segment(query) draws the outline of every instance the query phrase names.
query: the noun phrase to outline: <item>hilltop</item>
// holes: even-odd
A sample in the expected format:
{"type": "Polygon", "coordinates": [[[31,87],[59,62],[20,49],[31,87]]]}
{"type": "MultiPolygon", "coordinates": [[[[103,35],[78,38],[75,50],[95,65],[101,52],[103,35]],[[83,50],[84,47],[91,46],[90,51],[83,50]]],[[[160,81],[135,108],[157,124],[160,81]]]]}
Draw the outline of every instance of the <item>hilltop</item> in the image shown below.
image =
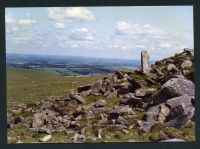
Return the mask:
{"type": "MultiPolygon", "coordinates": [[[[112,76],[106,76],[102,79],[79,86],[75,89],[66,89],[67,95],[61,98],[50,98],[35,102],[25,104],[13,102],[9,103],[8,108],[8,118],[7,127],[15,132],[17,128],[23,128],[20,130],[29,135],[27,142],[77,142],[119,142],[164,141],[195,141],[195,128],[194,115],[195,107],[194,56],[194,49],[184,49],[182,53],[178,53],[174,56],[158,61],[151,65],[149,63],[149,55],[145,50],[141,54],[141,68],[131,71],[116,70],[112,76]],[[28,133],[24,131],[28,129],[28,133]]],[[[17,139],[18,143],[23,140],[17,139]]],[[[19,138],[24,138],[20,136],[19,138]]]]}

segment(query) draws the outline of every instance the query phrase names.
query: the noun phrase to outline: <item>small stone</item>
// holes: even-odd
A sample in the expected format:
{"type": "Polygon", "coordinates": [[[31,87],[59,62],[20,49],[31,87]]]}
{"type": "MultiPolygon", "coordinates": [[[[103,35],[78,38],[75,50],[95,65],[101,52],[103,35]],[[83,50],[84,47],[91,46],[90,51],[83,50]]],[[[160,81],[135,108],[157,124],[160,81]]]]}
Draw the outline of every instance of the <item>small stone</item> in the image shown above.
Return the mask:
{"type": "Polygon", "coordinates": [[[100,108],[106,106],[106,101],[103,99],[99,99],[94,105],[95,107],[100,108]]]}
{"type": "Polygon", "coordinates": [[[146,90],[141,88],[142,89],[136,89],[135,92],[135,96],[138,97],[144,97],[146,94],[146,90]]]}
{"type": "Polygon", "coordinates": [[[170,71],[177,71],[178,70],[176,66],[174,64],[170,64],[167,66],[167,70],[170,71]]]}
{"type": "Polygon", "coordinates": [[[183,69],[192,67],[193,63],[189,60],[184,61],[181,65],[182,70],[183,69]]]}
{"type": "Polygon", "coordinates": [[[184,140],[175,138],[174,139],[170,139],[159,141],[162,142],[187,142],[184,140]]]}
{"type": "Polygon", "coordinates": [[[34,119],[32,123],[32,128],[38,128],[42,126],[43,126],[45,117],[44,116],[44,115],[40,113],[37,113],[34,115],[34,119]]]}
{"type": "Polygon", "coordinates": [[[86,100],[80,96],[72,92],[70,92],[69,95],[70,98],[79,102],[80,103],[81,103],[85,104],[86,102],[86,100]]]}
{"type": "Polygon", "coordinates": [[[116,74],[118,79],[123,79],[124,76],[122,72],[118,70],[118,71],[115,72],[115,74],[116,74]]]}
{"type": "Polygon", "coordinates": [[[52,135],[47,135],[45,136],[38,141],[40,142],[45,142],[51,139],[52,137],[52,135]]]}
{"type": "Polygon", "coordinates": [[[165,140],[169,139],[168,135],[166,134],[162,131],[160,131],[159,136],[160,136],[160,140],[165,140]]]}
{"type": "Polygon", "coordinates": [[[79,86],[77,89],[79,93],[90,90],[91,89],[91,85],[85,85],[83,86],[79,86]]]}

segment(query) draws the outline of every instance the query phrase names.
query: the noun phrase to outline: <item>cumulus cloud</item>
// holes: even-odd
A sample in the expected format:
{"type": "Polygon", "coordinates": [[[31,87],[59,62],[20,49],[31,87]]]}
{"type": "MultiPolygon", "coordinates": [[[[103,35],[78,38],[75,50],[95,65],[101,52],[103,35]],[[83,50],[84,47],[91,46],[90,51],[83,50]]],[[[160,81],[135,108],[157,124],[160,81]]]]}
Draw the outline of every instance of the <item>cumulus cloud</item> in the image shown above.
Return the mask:
{"type": "Polygon", "coordinates": [[[26,13],[26,17],[30,17],[30,13],[26,13]]]}
{"type": "Polygon", "coordinates": [[[149,24],[142,25],[137,23],[132,24],[124,21],[119,21],[117,22],[116,23],[116,33],[120,35],[146,35],[144,34],[149,35],[151,35],[156,36],[165,34],[166,33],[162,30],[158,28],[154,27],[149,24]]]}
{"type": "Polygon", "coordinates": [[[171,48],[173,46],[171,44],[167,43],[160,43],[160,47],[163,48],[171,48]]]}
{"type": "Polygon", "coordinates": [[[64,29],[65,28],[65,24],[61,22],[58,22],[54,24],[54,27],[60,29],[64,29]]]}
{"type": "Polygon", "coordinates": [[[92,41],[94,38],[94,33],[88,29],[86,28],[82,28],[78,29],[72,30],[71,34],[69,36],[70,39],[75,40],[85,40],[92,41]]]}
{"type": "Polygon", "coordinates": [[[96,19],[95,15],[90,11],[87,9],[83,7],[79,7],[63,8],[54,7],[52,8],[48,8],[48,17],[51,19],[59,21],[63,21],[70,22],[74,20],[83,20],[92,21],[96,19]]]}
{"type": "Polygon", "coordinates": [[[19,25],[32,25],[37,23],[37,21],[32,19],[20,19],[18,22],[19,25]]]}
{"type": "Polygon", "coordinates": [[[13,14],[11,13],[7,13],[5,16],[5,20],[7,24],[11,24],[16,22],[16,20],[13,14]]]}

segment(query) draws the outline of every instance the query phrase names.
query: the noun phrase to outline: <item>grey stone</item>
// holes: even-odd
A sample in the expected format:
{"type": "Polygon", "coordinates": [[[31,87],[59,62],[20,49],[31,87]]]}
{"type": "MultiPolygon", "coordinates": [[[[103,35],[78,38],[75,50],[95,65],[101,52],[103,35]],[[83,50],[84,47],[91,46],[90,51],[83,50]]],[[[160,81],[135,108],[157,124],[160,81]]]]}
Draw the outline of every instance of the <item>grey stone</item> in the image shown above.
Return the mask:
{"type": "Polygon", "coordinates": [[[193,96],[184,95],[184,96],[175,97],[170,99],[165,102],[165,106],[166,105],[171,108],[178,106],[182,103],[186,106],[192,106],[192,102],[193,96]]]}
{"type": "Polygon", "coordinates": [[[118,106],[116,107],[109,112],[109,113],[112,119],[113,117],[115,119],[119,117],[119,115],[123,115],[127,113],[128,114],[132,114],[136,113],[132,110],[133,109],[127,106],[118,106]]]}
{"type": "Polygon", "coordinates": [[[119,116],[115,122],[115,124],[121,124],[128,125],[129,123],[123,116],[119,116]]]}
{"type": "Polygon", "coordinates": [[[91,89],[92,93],[99,93],[99,92],[101,89],[102,84],[102,80],[99,80],[97,81],[93,83],[92,82],[91,89]]]}
{"type": "Polygon", "coordinates": [[[133,105],[131,106],[136,107],[143,108],[144,104],[142,101],[142,99],[138,97],[135,97],[133,93],[127,93],[129,94],[125,94],[121,100],[120,98],[120,103],[122,104],[129,105],[133,105]]]}
{"type": "Polygon", "coordinates": [[[86,102],[86,100],[80,96],[74,93],[70,92],[69,95],[70,98],[79,102],[80,103],[81,103],[85,104],[86,102]]]}
{"type": "Polygon", "coordinates": [[[149,132],[154,125],[155,125],[156,121],[147,122],[139,120],[140,121],[137,121],[136,125],[139,129],[140,130],[143,132],[149,132]]]}
{"type": "Polygon", "coordinates": [[[75,133],[76,132],[72,129],[68,130],[66,130],[65,133],[65,135],[71,135],[75,133]]]}
{"type": "Polygon", "coordinates": [[[182,128],[186,126],[187,126],[187,125],[193,117],[194,115],[194,111],[195,111],[193,107],[188,107],[187,110],[186,110],[182,113],[180,114],[175,118],[167,122],[167,126],[170,127],[178,128],[182,128]]]}
{"type": "Polygon", "coordinates": [[[174,139],[170,139],[159,141],[162,142],[186,142],[186,141],[181,139],[173,138],[174,139]]]}
{"type": "Polygon", "coordinates": [[[124,75],[121,71],[117,70],[119,71],[115,71],[115,73],[118,79],[123,79],[124,77],[124,75]]]}
{"type": "Polygon", "coordinates": [[[103,81],[101,85],[101,90],[99,90],[103,93],[105,93],[107,90],[108,82],[107,81],[103,81]]]}
{"type": "Polygon", "coordinates": [[[182,70],[183,75],[186,76],[190,74],[190,71],[188,70],[182,70]]]}
{"type": "Polygon", "coordinates": [[[44,125],[45,116],[41,113],[37,113],[35,114],[34,115],[34,119],[32,123],[32,128],[38,128],[44,125]]]}
{"type": "Polygon", "coordinates": [[[117,97],[117,91],[112,91],[114,92],[110,92],[106,97],[106,99],[108,99],[113,97],[117,97]]]}
{"type": "Polygon", "coordinates": [[[79,134],[77,133],[73,136],[72,141],[75,143],[80,143],[85,141],[85,136],[83,134],[79,134]]]}
{"type": "Polygon", "coordinates": [[[191,81],[184,78],[173,78],[169,80],[164,84],[163,84],[161,88],[153,97],[154,106],[155,105],[164,102],[169,99],[180,96],[185,95],[194,96],[194,83],[191,81]]]}
{"type": "Polygon", "coordinates": [[[99,99],[94,105],[95,107],[100,108],[106,106],[106,101],[103,99],[99,99]]]}
{"type": "Polygon", "coordinates": [[[38,141],[40,142],[45,142],[51,139],[52,137],[52,135],[47,135],[45,136],[38,141]]]}
{"type": "Polygon", "coordinates": [[[149,57],[148,52],[146,51],[142,51],[141,54],[141,68],[144,73],[148,73],[150,70],[149,57]]]}
{"type": "Polygon", "coordinates": [[[146,94],[146,89],[139,88],[141,89],[136,89],[135,92],[135,96],[138,97],[144,97],[146,94]]]}
{"type": "Polygon", "coordinates": [[[162,131],[161,130],[159,134],[160,140],[168,140],[169,138],[169,136],[162,131]]]}
{"type": "Polygon", "coordinates": [[[135,91],[137,89],[141,88],[145,88],[145,87],[147,84],[147,82],[143,80],[134,78],[129,78],[128,80],[131,84],[129,88],[130,88],[131,91],[135,91]]]}
{"type": "Polygon", "coordinates": [[[14,116],[8,116],[7,119],[7,128],[11,128],[14,124],[15,118],[14,116]]]}
{"type": "Polygon", "coordinates": [[[185,48],[184,51],[185,52],[189,55],[192,56],[194,56],[194,49],[185,48]]]}
{"type": "Polygon", "coordinates": [[[176,66],[174,64],[170,64],[167,66],[167,70],[170,71],[177,71],[178,70],[176,66]]]}
{"type": "Polygon", "coordinates": [[[184,61],[181,65],[182,70],[183,69],[192,67],[193,63],[189,60],[184,61]]]}
{"type": "Polygon", "coordinates": [[[85,85],[83,86],[79,86],[77,89],[79,93],[84,92],[82,91],[87,91],[91,89],[91,85],[85,85]]]}

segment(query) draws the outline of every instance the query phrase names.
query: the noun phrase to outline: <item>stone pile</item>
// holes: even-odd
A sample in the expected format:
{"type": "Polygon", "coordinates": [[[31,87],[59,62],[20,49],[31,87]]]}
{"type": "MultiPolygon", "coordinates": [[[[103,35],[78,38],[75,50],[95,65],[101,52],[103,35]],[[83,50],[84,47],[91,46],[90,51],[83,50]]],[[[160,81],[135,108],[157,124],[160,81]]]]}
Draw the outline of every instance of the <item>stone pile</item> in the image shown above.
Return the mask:
{"type": "MultiPolygon", "coordinates": [[[[66,135],[72,135],[71,142],[83,142],[86,140],[85,133],[87,130],[94,129],[96,130],[93,136],[91,136],[92,140],[98,139],[102,138],[101,132],[106,128],[120,130],[128,134],[134,126],[143,132],[148,132],[158,123],[163,123],[167,125],[167,127],[180,128],[186,127],[190,123],[194,123],[195,102],[194,67],[194,51],[191,49],[184,49],[183,53],[179,53],[172,57],[155,62],[155,64],[149,65],[149,57],[147,52],[143,51],[141,55],[141,69],[127,72],[118,69],[110,78],[106,77],[90,84],[79,86],[75,92],[70,91],[66,97],[61,99],[49,99],[27,105],[14,103],[9,106],[13,114],[8,114],[7,128],[13,127],[13,125],[22,124],[26,126],[29,130],[49,134],[57,132],[65,132],[66,135]],[[137,111],[143,112],[144,114],[143,118],[134,123],[130,122],[130,119],[134,118],[137,111]],[[86,97],[99,97],[101,98],[89,104],[86,97]],[[116,103],[113,105],[109,105],[110,102],[116,103]],[[120,101],[116,101],[118,97],[120,101]],[[84,120],[84,126],[82,123],[84,120]]],[[[161,133],[162,138],[171,139],[166,137],[161,133]]]]}

